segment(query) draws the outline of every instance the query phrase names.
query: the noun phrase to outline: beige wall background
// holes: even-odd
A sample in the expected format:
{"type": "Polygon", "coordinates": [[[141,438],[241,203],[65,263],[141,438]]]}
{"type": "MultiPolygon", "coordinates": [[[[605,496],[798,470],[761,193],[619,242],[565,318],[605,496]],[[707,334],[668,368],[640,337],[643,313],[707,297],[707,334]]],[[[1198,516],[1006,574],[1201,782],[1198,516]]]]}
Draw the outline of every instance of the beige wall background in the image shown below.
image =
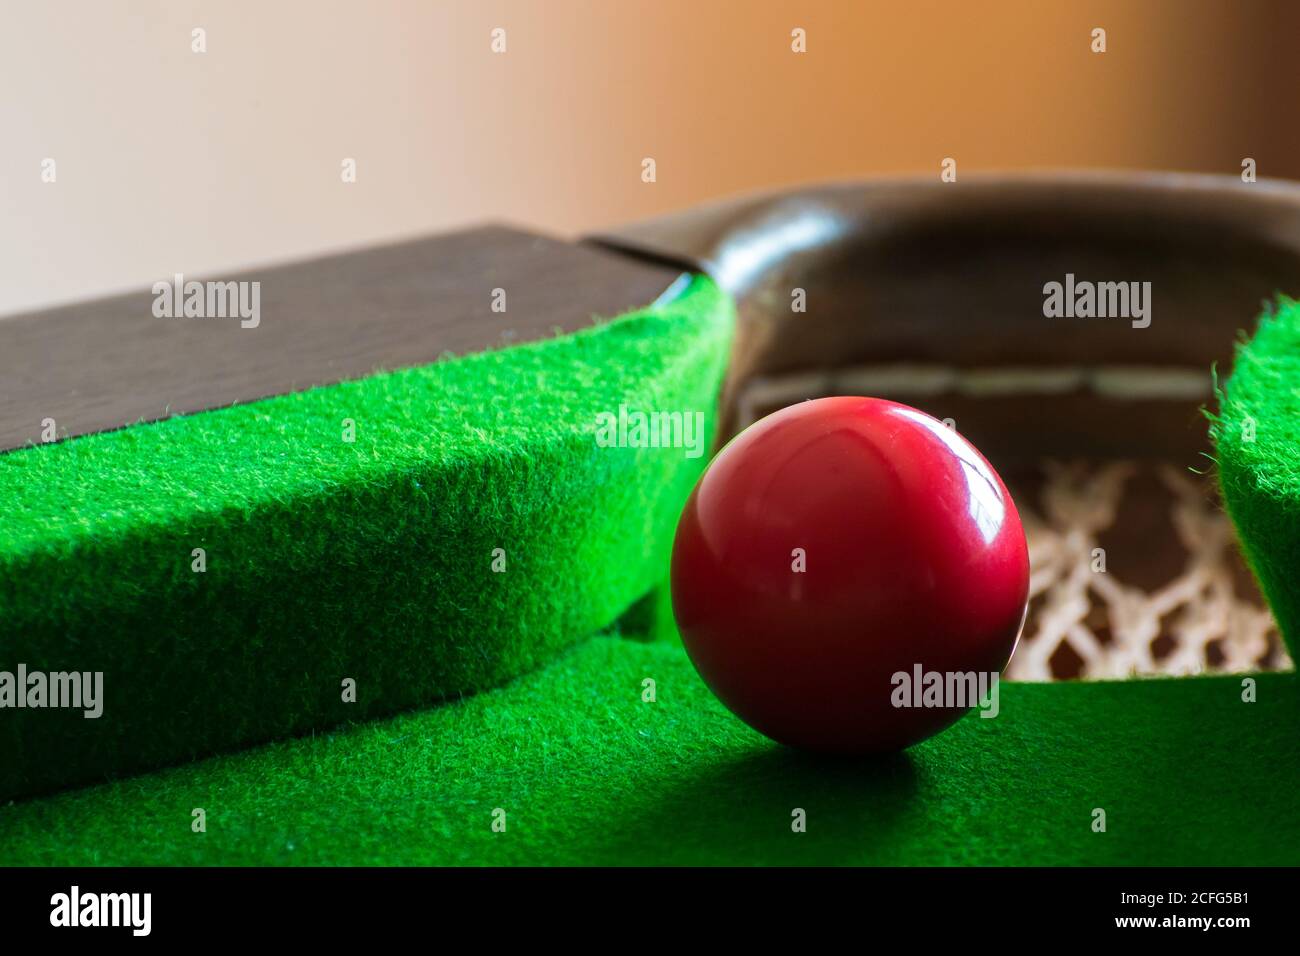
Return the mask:
{"type": "Polygon", "coordinates": [[[143,286],[175,272],[205,275],[492,219],[568,235],[746,190],[841,178],[917,172],[937,175],[942,157],[956,157],[960,174],[989,169],[1073,166],[1239,172],[1243,156],[1256,158],[1261,176],[1300,178],[1300,134],[1294,116],[1300,88],[1300,4],[1206,0],[1123,2],[776,2],[772,0],[591,0],[292,2],[165,0],[7,2],[0,40],[0,314],[143,286]],[[1090,52],[1092,28],[1107,29],[1107,53],[1090,52]],[[807,54],[791,53],[790,32],[807,31],[807,54]],[[357,183],[340,181],[343,158],[357,160],[357,183]],[[642,183],[640,162],[656,159],[658,182],[642,183]],[[206,30],[207,53],[191,52],[191,30],[206,30]],[[505,28],[507,53],[491,52],[490,33],[505,28]],[[57,182],[40,180],[45,158],[56,160],[57,182]]]}

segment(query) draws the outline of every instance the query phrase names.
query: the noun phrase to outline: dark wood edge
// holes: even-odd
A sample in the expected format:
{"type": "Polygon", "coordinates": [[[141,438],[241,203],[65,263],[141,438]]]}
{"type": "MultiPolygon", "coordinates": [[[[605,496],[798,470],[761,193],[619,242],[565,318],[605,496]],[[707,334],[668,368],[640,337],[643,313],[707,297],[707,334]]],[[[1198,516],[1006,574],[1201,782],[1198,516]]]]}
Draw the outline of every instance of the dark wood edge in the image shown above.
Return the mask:
{"type": "Polygon", "coordinates": [[[589,326],[594,316],[610,316],[651,303],[680,276],[680,269],[637,260],[590,245],[570,243],[503,226],[485,227],[249,270],[225,277],[185,276],[185,280],[247,283],[246,311],[251,315],[256,287],[257,322],[241,317],[158,317],[153,290],[0,318],[0,453],[52,436],[62,439],[366,376],[377,371],[426,364],[448,353],[463,354],[535,340],[589,326]]]}

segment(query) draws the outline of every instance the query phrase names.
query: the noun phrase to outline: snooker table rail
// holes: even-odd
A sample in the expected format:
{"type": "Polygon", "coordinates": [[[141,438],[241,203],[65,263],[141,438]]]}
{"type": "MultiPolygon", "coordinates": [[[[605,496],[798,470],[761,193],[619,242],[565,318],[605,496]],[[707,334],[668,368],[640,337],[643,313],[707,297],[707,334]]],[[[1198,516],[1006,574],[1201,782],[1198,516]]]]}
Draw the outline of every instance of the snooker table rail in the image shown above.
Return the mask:
{"type": "MultiPolygon", "coordinates": [[[[1174,383],[1152,395],[1133,388],[1104,407],[1095,388],[1042,395],[1013,389],[1004,405],[968,393],[956,416],[963,432],[1000,459],[1034,461],[1052,447],[1105,457],[1131,455],[1184,464],[1207,446],[1197,410],[1203,393],[1185,383],[1216,361],[1227,367],[1235,334],[1276,293],[1300,294],[1300,187],[1197,176],[1079,173],[837,185],[730,202],[596,237],[572,248],[534,237],[468,235],[479,262],[447,287],[438,266],[459,261],[435,239],[376,255],[339,256],[320,267],[320,289],[305,271],[295,275],[305,298],[283,300],[299,331],[311,327],[313,311],[293,304],[342,302],[333,346],[267,348],[254,336],[216,345],[215,363],[280,364],[275,378],[171,404],[158,401],[182,382],[125,379],[124,400],[98,417],[78,388],[75,363],[54,362],[69,427],[53,445],[30,445],[35,405],[22,405],[23,394],[41,394],[40,365],[4,366],[8,402],[0,402],[9,451],[0,455],[0,469],[58,453],[73,458],[103,442],[130,443],[147,427],[201,427],[211,416],[372,379],[385,369],[425,368],[444,351],[442,340],[415,332],[430,315],[449,315],[471,356],[508,355],[502,333],[519,326],[533,343],[559,326],[563,342],[591,322],[588,309],[557,305],[563,290],[594,281],[608,313],[658,299],[683,269],[709,275],[736,304],[734,341],[727,304],[712,302],[703,340],[682,346],[676,372],[652,361],[659,333],[628,351],[586,356],[592,375],[608,374],[599,405],[670,400],[687,407],[711,407],[727,364],[718,441],[732,434],[762,388],[807,373],[845,378],[886,369],[940,368],[942,402],[989,369],[1030,371],[1024,382],[1069,371],[1093,386],[1106,371],[1174,383]],[[1151,323],[1143,328],[1110,319],[1054,319],[1043,315],[1043,285],[1067,275],[1152,283],[1151,323]],[[497,318],[475,325],[506,269],[492,265],[496,247],[557,284],[526,311],[526,324],[497,318]],[[394,322],[377,351],[346,352],[358,313],[394,322]],[[585,249],[571,267],[549,269],[548,257],[585,249]],[[795,289],[805,296],[807,311],[791,310],[795,289]],[[285,376],[297,356],[310,372],[285,376]],[[359,267],[370,279],[348,281],[359,267]],[[646,361],[665,379],[642,372],[646,361]]],[[[144,666],[132,664],[127,687],[170,686],[161,709],[142,711],[125,740],[109,742],[68,723],[47,748],[29,722],[5,721],[2,747],[17,771],[0,786],[0,796],[28,795],[295,734],[493,686],[555,658],[565,646],[606,624],[663,578],[663,545],[694,472],[685,464],[665,475],[644,456],[628,455],[611,471],[607,459],[577,460],[563,507],[539,493],[559,458],[546,458],[528,486],[539,497],[520,512],[584,522],[582,540],[611,542],[588,567],[630,569],[598,588],[566,565],[570,587],[545,597],[549,615],[511,618],[509,594],[467,607],[450,643],[407,618],[394,631],[389,606],[412,588],[456,605],[449,558],[426,577],[376,567],[362,592],[370,610],[348,607],[340,570],[364,567],[391,546],[418,566],[421,554],[446,554],[448,537],[419,527],[409,540],[380,535],[378,518],[343,562],[330,548],[351,538],[308,502],[298,502],[318,563],[290,561],[282,572],[250,558],[214,597],[195,601],[185,566],[158,577],[156,552],[138,563],[112,564],[131,549],[69,548],[61,557],[70,576],[98,567],[99,583],[80,588],[42,625],[15,613],[15,597],[36,608],[26,573],[40,546],[14,552],[0,577],[0,668],[19,660],[63,668],[68,647],[110,654],[100,630],[154,634],[144,666]],[[218,624],[199,661],[216,662],[234,646],[244,675],[255,674],[264,633],[292,634],[258,684],[210,709],[215,686],[157,680],[185,661],[160,635],[160,624],[191,639],[218,624]],[[349,711],[336,705],[339,668],[318,642],[347,654],[365,635],[379,683],[399,688],[369,709],[349,711]],[[493,665],[458,684],[418,662],[433,645],[456,650],[447,666],[493,665]],[[333,595],[322,612],[273,610],[305,580],[333,595]],[[583,469],[611,498],[592,515],[584,510],[583,469]],[[518,658],[502,655],[515,638],[546,631],[546,639],[518,658]],[[129,611],[106,609],[95,596],[135,592],[129,611]],[[489,619],[498,642],[484,644],[473,622],[489,619]],[[301,662],[329,664],[304,687],[301,662]],[[295,688],[268,717],[257,705],[295,688]],[[85,626],[69,628],[69,614],[82,613],[85,626]]],[[[139,322],[148,297],[136,296],[99,311],[74,308],[58,320],[112,338],[105,324],[121,313],[139,322]]],[[[487,479],[445,499],[464,511],[451,540],[489,545],[469,511],[492,498],[487,479]]],[[[58,337],[42,336],[36,317],[0,320],[0,341],[35,343],[29,356],[57,350],[58,337]]],[[[514,380],[499,398],[521,408],[551,386],[546,375],[514,380]]],[[[215,340],[178,322],[166,333],[189,354],[202,356],[215,340]]],[[[35,471],[10,485],[7,505],[54,488],[35,471]]],[[[182,534],[155,539],[189,557],[191,541],[182,534]]],[[[699,315],[675,312],[674,342],[683,332],[699,315]]],[[[557,533],[538,547],[556,549],[573,540],[557,533]]],[[[439,461],[436,447],[419,448],[424,461],[439,461]]],[[[494,435],[490,421],[475,420],[482,436],[494,435]]]]}

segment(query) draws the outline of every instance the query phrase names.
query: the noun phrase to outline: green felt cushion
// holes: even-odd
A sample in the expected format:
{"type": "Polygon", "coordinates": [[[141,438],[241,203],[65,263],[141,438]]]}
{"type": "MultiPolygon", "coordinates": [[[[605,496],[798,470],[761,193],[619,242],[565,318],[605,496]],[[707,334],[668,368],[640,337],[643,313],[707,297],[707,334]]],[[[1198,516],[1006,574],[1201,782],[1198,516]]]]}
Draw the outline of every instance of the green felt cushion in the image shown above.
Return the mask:
{"type": "Polygon", "coordinates": [[[0,709],[0,799],[95,779],[492,687],[549,659],[574,640],[608,624],[661,577],[681,506],[707,458],[732,330],[732,305],[712,281],[697,277],[675,298],[577,334],[0,455],[0,670],[104,672],[104,716],[87,720],[79,710],[0,709]],[[607,447],[596,443],[598,414],[629,410],[703,413],[703,454],[692,458],[683,447],[607,447]],[[357,703],[342,701],[346,678],[356,680],[357,703]],[[206,572],[195,573],[193,550],[206,551],[206,572]],[[344,420],[355,422],[355,442],[344,441],[344,420]]]}
{"type": "Polygon", "coordinates": [[[1211,433],[1216,445],[1218,474],[1227,509],[1235,525],[1245,555],[1268,600],[1293,659],[1300,660],[1300,304],[1282,299],[1274,312],[1264,314],[1253,340],[1239,346],[1232,375],[1221,396],[1219,415],[1212,417],[1211,433]]]}
{"type": "Polygon", "coordinates": [[[729,715],[698,679],[680,646],[596,637],[513,684],[460,702],[117,783],[0,808],[0,864],[697,864],[701,863],[948,864],[1294,864],[1300,826],[1293,804],[1300,759],[1296,674],[1257,674],[1257,702],[1243,702],[1242,677],[1144,680],[1118,683],[1002,684],[1000,716],[987,720],[972,714],[938,737],[888,759],[827,759],[804,755],[769,742],[729,715]],[[791,830],[794,810],[806,812],[806,833],[791,830]],[[193,832],[194,809],[205,810],[206,832],[193,832]],[[1094,832],[1097,809],[1105,811],[1105,832],[1094,832]],[[646,702],[646,679],[655,680],[655,702],[646,702]]]}

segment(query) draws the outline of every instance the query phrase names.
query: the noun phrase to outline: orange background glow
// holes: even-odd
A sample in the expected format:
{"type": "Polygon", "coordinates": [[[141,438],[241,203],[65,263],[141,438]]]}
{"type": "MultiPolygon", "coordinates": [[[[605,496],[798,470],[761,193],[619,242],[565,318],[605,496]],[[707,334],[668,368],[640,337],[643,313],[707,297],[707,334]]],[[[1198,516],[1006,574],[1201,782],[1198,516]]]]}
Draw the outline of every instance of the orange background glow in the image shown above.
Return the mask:
{"type": "Polygon", "coordinates": [[[175,272],[202,275],[495,219],[566,236],[740,191],[879,174],[932,173],[951,155],[960,171],[1037,167],[1114,167],[1239,172],[1243,156],[1257,159],[1260,176],[1300,177],[1300,136],[1293,117],[1300,75],[1291,42],[1300,32],[1300,7],[1288,4],[1165,0],[1145,3],[775,2],[768,0],[548,0],[544,2],[187,2],[180,0],[53,1],[13,8],[0,35],[0,313],[142,286],[175,272]],[[1092,28],[1107,29],[1107,53],[1090,52],[1092,28]],[[790,31],[806,29],[808,53],[791,53],[790,31]],[[640,181],[642,157],[657,160],[657,183],[640,181]],[[507,53],[490,51],[492,28],[506,29],[507,53]],[[207,53],[190,52],[194,27],[207,30],[207,53]],[[357,160],[357,183],[340,182],[344,157],[357,160]],[[58,182],[41,183],[41,161],[56,159],[58,182]]]}

